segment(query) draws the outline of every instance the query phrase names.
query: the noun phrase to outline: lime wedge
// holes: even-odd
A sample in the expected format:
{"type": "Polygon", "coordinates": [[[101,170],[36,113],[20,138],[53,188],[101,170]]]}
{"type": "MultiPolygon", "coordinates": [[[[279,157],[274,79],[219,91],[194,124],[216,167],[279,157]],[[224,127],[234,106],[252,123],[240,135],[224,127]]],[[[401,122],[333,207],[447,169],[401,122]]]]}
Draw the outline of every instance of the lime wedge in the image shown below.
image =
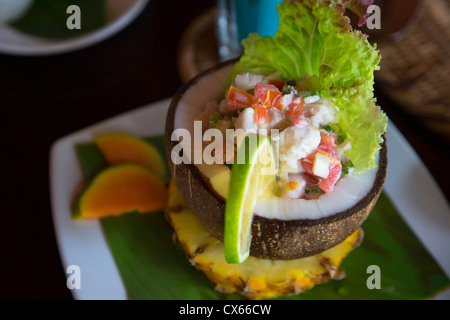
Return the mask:
{"type": "Polygon", "coordinates": [[[253,217],[253,212],[258,198],[267,197],[274,193],[276,168],[274,155],[270,140],[267,136],[260,136],[252,133],[247,135],[239,147],[237,153],[237,159],[233,165],[227,199],[225,207],[224,248],[225,258],[228,263],[243,263],[249,255],[251,240],[251,228],[253,217]],[[240,155],[245,155],[245,159],[240,159],[240,155]]]}

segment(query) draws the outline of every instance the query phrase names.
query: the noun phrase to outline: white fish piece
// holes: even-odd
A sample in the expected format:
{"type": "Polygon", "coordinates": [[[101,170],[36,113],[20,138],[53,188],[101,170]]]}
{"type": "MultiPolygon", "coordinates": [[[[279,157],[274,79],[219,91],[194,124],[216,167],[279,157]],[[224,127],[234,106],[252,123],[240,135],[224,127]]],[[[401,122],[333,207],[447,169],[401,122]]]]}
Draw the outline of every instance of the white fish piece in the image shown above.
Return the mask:
{"type": "Polygon", "coordinates": [[[336,114],[335,107],[330,104],[325,102],[321,100],[322,101],[311,104],[305,104],[303,108],[303,113],[307,122],[311,125],[318,127],[324,126],[335,122],[336,118],[336,114]]]}
{"type": "Polygon", "coordinates": [[[279,148],[280,154],[280,161],[286,163],[290,167],[298,167],[298,160],[307,156],[315,150],[319,146],[321,139],[320,131],[312,125],[305,125],[303,126],[292,126],[287,128],[280,133],[280,144],[279,148]]]}
{"type": "Polygon", "coordinates": [[[253,108],[245,108],[239,115],[235,121],[234,124],[236,130],[238,129],[242,129],[246,132],[251,131],[257,131],[258,127],[254,120],[254,112],[253,108]]]}
{"type": "Polygon", "coordinates": [[[308,96],[303,98],[305,104],[311,104],[316,102],[320,100],[322,98],[318,95],[314,95],[312,96],[308,96]]]}
{"type": "Polygon", "coordinates": [[[256,84],[263,81],[265,76],[248,73],[244,73],[242,74],[238,74],[235,79],[234,83],[236,87],[237,88],[243,91],[246,91],[254,88],[256,84]]]}

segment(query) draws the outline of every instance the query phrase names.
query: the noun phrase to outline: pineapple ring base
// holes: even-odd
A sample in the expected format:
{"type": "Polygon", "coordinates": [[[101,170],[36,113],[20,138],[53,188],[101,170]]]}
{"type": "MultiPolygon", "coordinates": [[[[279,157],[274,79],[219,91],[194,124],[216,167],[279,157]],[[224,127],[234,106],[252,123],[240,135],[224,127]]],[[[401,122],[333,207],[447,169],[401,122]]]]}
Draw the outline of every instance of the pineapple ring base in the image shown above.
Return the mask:
{"type": "Polygon", "coordinates": [[[326,283],[333,279],[342,279],[346,274],[338,269],[344,258],[356,247],[361,243],[363,236],[362,229],[358,230],[348,238],[338,245],[328,250],[314,256],[293,260],[269,260],[250,257],[242,264],[228,264],[224,257],[224,250],[222,242],[208,232],[201,224],[185,204],[172,180],[169,186],[169,197],[168,208],[166,212],[166,218],[174,229],[174,241],[182,247],[187,257],[193,266],[204,272],[217,290],[226,293],[236,292],[249,299],[265,299],[298,294],[312,288],[317,284],[326,283]]]}

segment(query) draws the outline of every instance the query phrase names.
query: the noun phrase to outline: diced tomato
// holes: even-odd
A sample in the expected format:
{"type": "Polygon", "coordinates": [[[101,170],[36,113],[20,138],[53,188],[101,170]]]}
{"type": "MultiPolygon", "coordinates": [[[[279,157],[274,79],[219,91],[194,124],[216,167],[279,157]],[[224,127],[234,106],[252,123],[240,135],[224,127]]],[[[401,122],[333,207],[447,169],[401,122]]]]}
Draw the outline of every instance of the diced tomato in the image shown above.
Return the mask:
{"type": "Polygon", "coordinates": [[[293,116],[302,114],[304,103],[303,99],[299,98],[301,97],[296,97],[290,104],[288,108],[287,114],[293,116]]]}
{"type": "MultiPolygon", "coordinates": [[[[317,185],[321,182],[322,178],[318,177],[313,174],[307,173],[309,172],[305,172],[304,171],[303,176],[308,186],[309,185],[317,185]]],[[[312,164],[311,165],[312,167],[312,164]]]]}
{"type": "Polygon", "coordinates": [[[302,166],[308,173],[313,174],[312,168],[314,160],[315,155],[319,152],[324,155],[328,156],[331,160],[330,165],[334,165],[339,162],[339,159],[337,151],[335,148],[328,146],[319,146],[318,148],[306,157],[301,160],[301,164],[302,166]]]}
{"type": "Polygon", "coordinates": [[[254,96],[233,86],[231,86],[228,92],[227,99],[227,104],[229,109],[231,110],[235,110],[244,108],[252,106],[255,101],[255,100],[254,96]]]}
{"type": "Polygon", "coordinates": [[[301,125],[305,124],[306,120],[302,112],[304,103],[302,99],[301,98],[297,98],[293,100],[293,102],[289,105],[289,109],[287,112],[288,116],[289,114],[290,119],[294,125],[301,125]]]}
{"type": "Polygon", "coordinates": [[[277,96],[281,95],[281,93],[276,86],[270,84],[258,83],[257,83],[254,89],[254,95],[255,99],[265,106],[271,106],[273,102],[273,101],[277,96]]]}
{"type": "Polygon", "coordinates": [[[317,152],[318,151],[315,151],[309,155],[301,160],[301,164],[305,171],[312,176],[315,176],[312,169],[314,160],[314,157],[317,152]]]}
{"type": "Polygon", "coordinates": [[[331,164],[330,165],[329,174],[327,178],[322,179],[322,180],[319,185],[319,188],[328,193],[329,192],[333,191],[334,187],[339,179],[341,175],[342,167],[341,163],[338,161],[336,161],[331,164]]]}
{"type": "Polygon", "coordinates": [[[287,112],[288,115],[293,116],[302,114],[303,105],[298,105],[297,104],[293,105],[291,104],[288,111],[287,112]]]}
{"type": "Polygon", "coordinates": [[[300,126],[305,124],[306,123],[306,119],[303,114],[298,114],[300,115],[290,115],[290,119],[291,121],[294,125],[298,125],[300,126]]]}
{"type": "Polygon", "coordinates": [[[255,107],[253,107],[254,113],[254,120],[257,125],[266,125],[268,122],[267,110],[265,107],[257,106],[255,107]]]}
{"type": "Polygon", "coordinates": [[[319,145],[318,149],[324,151],[331,156],[331,158],[338,160],[339,160],[338,152],[337,151],[335,147],[324,145],[319,145]]]}
{"type": "Polygon", "coordinates": [[[336,143],[336,139],[334,136],[325,134],[326,133],[321,132],[321,140],[320,145],[333,147],[334,149],[337,145],[336,143]]]}
{"type": "Polygon", "coordinates": [[[336,148],[331,146],[324,145],[320,145],[317,150],[301,160],[301,165],[305,171],[304,175],[308,177],[311,182],[316,181],[316,184],[320,182],[319,187],[326,192],[329,192],[333,190],[335,185],[341,176],[342,166],[339,160],[338,154],[336,148]],[[329,174],[327,178],[320,179],[319,177],[315,176],[312,170],[315,154],[319,152],[331,158],[329,169],[329,174]]]}
{"type": "Polygon", "coordinates": [[[273,85],[278,88],[279,91],[282,91],[286,83],[286,82],[282,80],[278,80],[272,79],[267,81],[269,82],[268,83],[272,85],[273,85]]]}

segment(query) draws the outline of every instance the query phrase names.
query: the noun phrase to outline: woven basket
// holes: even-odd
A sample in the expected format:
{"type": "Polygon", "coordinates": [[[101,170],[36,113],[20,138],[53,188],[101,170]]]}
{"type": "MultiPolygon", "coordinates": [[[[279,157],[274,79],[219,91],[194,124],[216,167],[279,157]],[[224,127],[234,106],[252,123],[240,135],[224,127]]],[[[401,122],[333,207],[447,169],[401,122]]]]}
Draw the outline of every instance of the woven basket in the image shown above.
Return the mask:
{"type": "Polygon", "coordinates": [[[377,42],[382,56],[380,72],[376,72],[376,80],[382,91],[401,106],[405,111],[416,117],[427,127],[450,141],[450,83],[449,79],[450,73],[450,0],[425,0],[423,4],[422,13],[418,20],[401,41],[393,42],[377,42]]]}
{"type": "Polygon", "coordinates": [[[215,7],[206,11],[190,24],[182,36],[178,50],[178,67],[179,75],[182,81],[186,82],[201,72],[219,63],[219,58],[215,30],[217,11],[215,7]]]}

